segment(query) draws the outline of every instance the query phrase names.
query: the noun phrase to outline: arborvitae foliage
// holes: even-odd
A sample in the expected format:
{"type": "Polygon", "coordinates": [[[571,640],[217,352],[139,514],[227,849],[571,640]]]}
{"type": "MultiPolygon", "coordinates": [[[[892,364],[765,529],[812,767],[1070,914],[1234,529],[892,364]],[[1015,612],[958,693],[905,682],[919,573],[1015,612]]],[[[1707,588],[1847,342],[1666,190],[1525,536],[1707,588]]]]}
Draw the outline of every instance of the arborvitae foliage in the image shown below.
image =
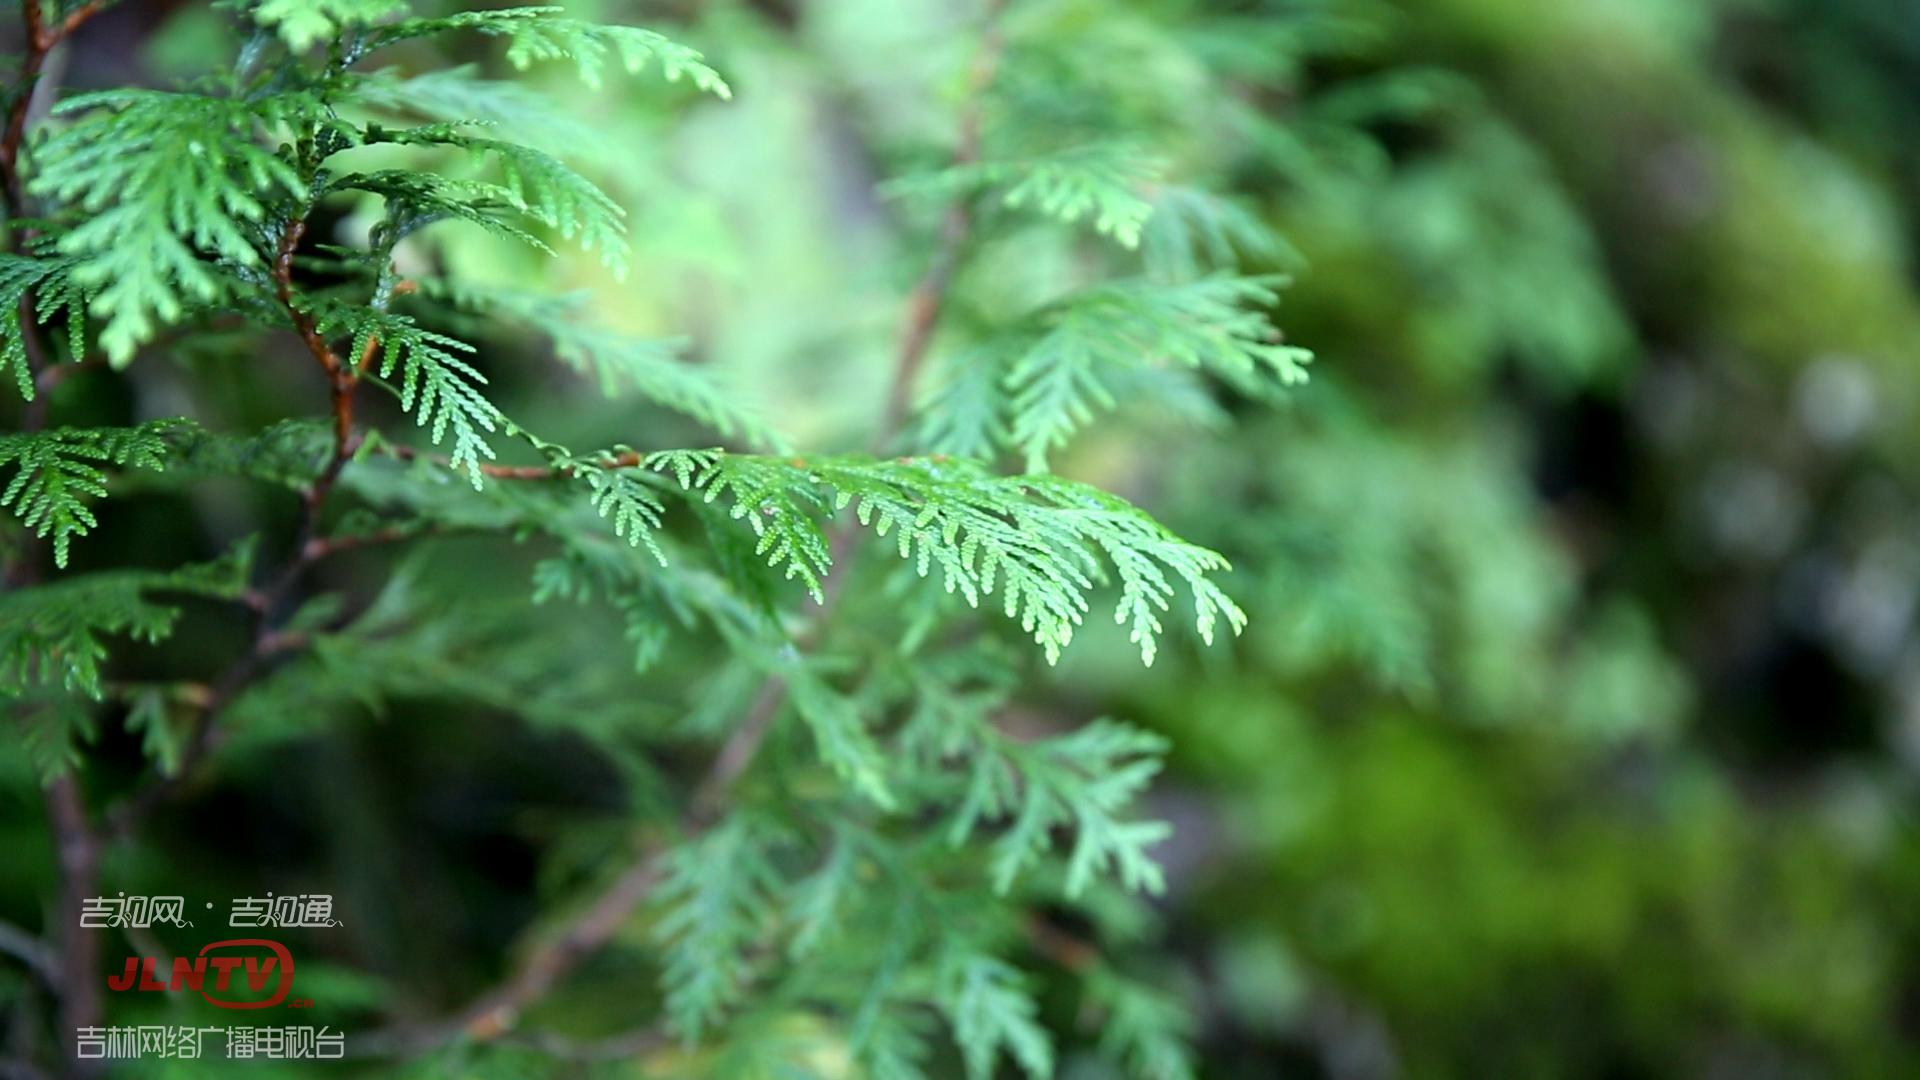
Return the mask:
{"type": "MultiPolygon", "coordinates": [[[[975,52],[944,146],[911,154],[886,194],[925,230],[889,401],[866,450],[795,446],[772,412],[683,358],[686,343],[637,339],[593,325],[575,297],[510,291],[453,255],[444,238],[475,229],[545,252],[574,246],[625,275],[629,218],[589,175],[615,152],[581,144],[565,103],[470,68],[412,71],[413,44],[451,34],[495,38],[512,68],[568,64],[589,89],[624,73],[633,93],[734,94],[701,54],[649,29],[584,23],[555,8],[418,13],[401,0],[241,0],[219,6],[247,32],[224,72],[176,89],[118,89],[67,96],[40,115],[25,84],[10,99],[27,135],[7,148],[13,250],[0,263],[7,337],[0,359],[26,403],[21,429],[0,437],[1,504],[15,516],[11,590],[0,603],[0,678],[55,793],[96,786],[94,842],[125,839],[192,774],[217,773],[228,755],[371,710],[399,718],[418,700],[477,703],[577,733],[622,768],[637,794],[633,829],[507,960],[501,984],[440,1024],[398,1023],[367,1039],[376,1052],[488,1062],[582,961],[615,941],[658,967],[660,998],[633,1000],[631,1026],[657,1026],[675,1069],[721,1076],[845,1073],[908,1078],[952,1062],[972,1077],[1053,1070],[1058,1041],[1016,960],[1060,956],[1103,1023],[1097,1049],[1138,1076],[1185,1076],[1184,1007],[1100,955],[1136,895],[1163,887],[1153,850],[1169,829],[1135,815],[1165,743],[1116,719],[1040,735],[1004,724],[1032,655],[1055,663],[1090,619],[1114,619],[1143,660],[1239,632],[1247,617],[1215,580],[1227,564],[1116,495],[1046,472],[1061,450],[1120,404],[1184,391],[1270,398],[1304,379],[1306,359],[1268,321],[1281,281],[1237,266],[1282,250],[1245,212],[1168,173],[1152,145],[1179,122],[1115,107],[1118,72],[1078,67],[991,2],[966,19],[975,52]],[[69,373],[98,366],[178,388],[159,400],[189,401],[216,376],[205,356],[296,356],[321,379],[284,378],[310,407],[256,431],[210,431],[193,415],[91,428],[46,397],[69,373]],[[261,485],[293,519],[227,538],[214,566],[98,570],[86,551],[122,488],[182,497],[234,478],[261,485]],[[593,446],[510,418],[492,387],[526,378],[498,349],[528,332],[636,418],[623,443],[593,446]],[[1039,226],[1079,235],[1097,269],[1063,291],[1010,288],[960,314],[949,298],[981,249],[1039,226]],[[179,593],[232,604],[244,632],[219,671],[172,672],[158,643],[179,627],[179,593]],[[86,747],[106,722],[139,729],[156,777],[127,786],[87,775],[86,747]],[[526,579],[504,572],[450,584],[433,566],[478,543],[531,560],[526,579]],[[352,552],[382,565],[380,588],[328,591],[328,563],[352,552]],[[706,426],[705,442],[658,444],[669,413],[706,426]],[[537,604],[580,607],[529,635],[537,604]],[[656,682],[663,655],[701,674],[656,682]],[[610,618],[624,647],[597,649],[610,618]]],[[[28,77],[101,5],[30,0],[28,77]]],[[[78,896],[115,890],[97,880],[68,882],[78,896]]]]}

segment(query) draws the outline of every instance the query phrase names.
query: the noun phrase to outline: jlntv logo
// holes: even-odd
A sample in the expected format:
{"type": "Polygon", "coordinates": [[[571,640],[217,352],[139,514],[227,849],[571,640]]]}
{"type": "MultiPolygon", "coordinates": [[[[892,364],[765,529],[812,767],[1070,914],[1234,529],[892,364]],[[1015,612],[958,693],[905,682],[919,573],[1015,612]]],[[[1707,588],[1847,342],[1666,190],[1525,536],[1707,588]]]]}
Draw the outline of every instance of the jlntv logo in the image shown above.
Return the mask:
{"type": "Polygon", "coordinates": [[[168,979],[161,979],[159,972],[166,961],[150,957],[128,957],[123,973],[107,978],[108,987],[115,991],[177,991],[185,988],[198,992],[210,1004],[225,1009],[258,1009],[276,1006],[287,1000],[293,985],[294,961],[286,945],[266,939],[248,938],[217,941],[204,946],[196,957],[172,958],[168,979]]]}

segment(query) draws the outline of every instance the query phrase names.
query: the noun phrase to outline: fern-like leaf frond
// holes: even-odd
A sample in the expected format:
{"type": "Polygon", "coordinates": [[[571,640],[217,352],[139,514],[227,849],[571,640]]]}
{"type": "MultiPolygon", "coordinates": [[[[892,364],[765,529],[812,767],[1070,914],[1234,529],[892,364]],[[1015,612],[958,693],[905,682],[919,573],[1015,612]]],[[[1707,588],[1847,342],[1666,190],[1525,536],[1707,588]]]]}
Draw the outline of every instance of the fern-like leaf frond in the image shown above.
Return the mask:
{"type": "Polygon", "coordinates": [[[892,533],[899,556],[912,561],[923,577],[937,567],[948,592],[960,594],[971,606],[998,590],[1001,605],[1055,662],[1089,609],[1088,593],[1100,582],[1117,578],[1122,591],[1115,618],[1128,625],[1146,663],[1152,663],[1161,626],[1156,614],[1168,608],[1175,577],[1186,584],[1193,598],[1197,629],[1207,641],[1222,618],[1238,633],[1246,616],[1208,576],[1227,565],[1217,553],[1183,542],[1125,500],[1052,476],[1001,477],[963,460],[838,457],[804,461],[700,451],[669,451],[648,456],[647,467],[674,475],[684,488],[700,492],[708,503],[729,496],[733,518],[748,521],[758,537],[757,554],[805,583],[818,601],[822,578],[833,560],[820,518],[851,506],[857,520],[884,537],[892,533]]]}
{"type": "Polygon", "coordinates": [[[328,191],[359,190],[381,195],[387,202],[387,217],[401,236],[443,220],[463,220],[477,225],[494,235],[520,242],[549,255],[554,251],[545,241],[521,226],[525,214],[510,191],[487,181],[451,178],[428,173],[394,169],[343,174],[328,185],[328,191]]]}
{"type": "Polygon", "coordinates": [[[232,598],[245,589],[252,548],[245,544],[224,558],[167,572],[124,571],[80,576],[0,594],[0,701],[37,691],[55,690],[101,697],[100,666],[109,656],[104,637],[124,634],[151,644],[170,634],[179,615],[178,608],[149,599],[147,592],[159,591],[232,598]]]}
{"type": "Polygon", "coordinates": [[[416,145],[450,145],[492,158],[501,170],[501,183],[496,187],[512,208],[570,240],[577,238],[583,250],[597,252],[602,262],[619,277],[627,271],[626,212],[595,184],[553,156],[531,147],[511,142],[474,136],[461,130],[458,125],[437,125],[394,131],[375,126],[369,130],[369,141],[416,145]]]}
{"type": "Polygon", "coordinates": [[[257,24],[275,30],[292,52],[303,53],[317,43],[334,39],[348,27],[369,25],[408,9],[407,0],[263,0],[253,12],[257,24]]]}
{"type": "Polygon", "coordinates": [[[1038,1019],[1038,1008],[1019,970],[996,957],[956,945],[941,965],[940,1002],[952,1026],[955,1042],[960,1046],[970,1080],[989,1080],[1004,1049],[1030,1078],[1052,1076],[1054,1055],[1051,1038],[1038,1019]]]}
{"type": "Polygon", "coordinates": [[[1304,259],[1258,215],[1237,202],[1200,188],[1171,185],[1158,189],[1153,200],[1153,211],[1142,233],[1141,256],[1150,278],[1167,282],[1187,281],[1214,272],[1231,271],[1245,260],[1257,265],[1298,264],[1304,259]]]}
{"type": "Polygon", "coordinates": [[[161,470],[165,467],[169,446],[166,435],[192,425],[187,420],[169,418],[130,428],[72,428],[0,435],[0,469],[13,465],[16,474],[0,493],[0,509],[11,509],[24,527],[43,539],[51,537],[56,565],[65,568],[72,538],[86,535],[98,523],[87,502],[107,495],[107,475],[102,466],[111,465],[161,470]]]}
{"type": "MultiPolygon", "coordinates": [[[[666,557],[653,533],[661,527],[665,507],[649,482],[654,480],[651,474],[635,467],[610,464],[605,461],[578,461],[562,456],[555,467],[586,485],[592,507],[610,523],[616,535],[636,547],[644,546],[661,566],[666,566],[666,557]]],[[[625,455],[629,448],[615,447],[612,453],[615,458],[625,455]]]]}
{"type": "Polygon", "coordinates": [[[480,459],[496,456],[483,434],[494,432],[507,421],[477,387],[487,379],[456,353],[472,353],[470,344],[420,328],[409,317],[368,309],[355,309],[342,317],[354,337],[349,356],[358,357],[377,347],[381,358],[377,371],[383,381],[399,376],[395,390],[402,406],[438,445],[451,433],[452,441],[449,463],[456,471],[465,471],[476,490],[482,486],[480,459]]]}
{"type": "Polygon", "coordinates": [[[773,864],[764,828],[745,815],[734,815],[701,837],[676,849],[657,896],[666,909],[654,932],[667,949],[663,977],[669,1022],[682,1036],[694,1041],[740,998],[752,974],[747,949],[764,934],[784,883],[773,864]]]}
{"type": "Polygon", "coordinates": [[[484,124],[501,136],[554,153],[564,152],[578,159],[595,159],[606,156],[606,143],[599,132],[540,93],[517,82],[482,78],[471,65],[404,76],[388,70],[371,73],[357,83],[354,96],[363,104],[391,112],[443,123],[484,124]]]}
{"type": "Polygon", "coordinates": [[[92,310],[106,321],[99,338],[111,362],[122,366],[155,331],[156,323],[177,322],[188,302],[213,300],[225,288],[209,257],[252,268],[263,265],[261,224],[272,196],[302,197],[306,186],[289,162],[255,142],[265,106],[233,99],[143,90],[118,90],[81,95],[57,105],[55,113],[79,118],[38,145],[34,156],[39,169],[30,189],[84,211],[86,219],[58,240],[59,251],[80,260],[69,275],[77,286],[93,291],[92,310]]]}
{"type": "Polygon", "coordinates": [[[74,279],[73,271],[80,260],[63,256],[37,258],[0,253],[0,366],[0,376],[10,370],[23,399],[32,400],[36,391],[28,357],[26,337],[30,331],[23,321],[29,317],[36,326],[48,323],[64,310],[69,355],[77,362],[84,350],[84,322],[90,293],[74,279]]]}
{"type": "Polygon", "coordinates": [[[1071,828],[1075,839],[1067,863],[1065,890],[1069,897],[1080,895],[1099,874],[1114,873],[1126,889],[1158,893],[1165,886],[1161,870],[1147,852],[1170,833],[1163,822],[1127,820],[1121,815],[1157,772],[1167,744],[1161,737],[1110,721],[1097,721],[1062,736],[1030,744],[1018,743],[986,728],[972,761],[969,785],[949,836],[955,845],[962,844],[983,821],[1009,818],[1011,827],[995,841],[992,872],[996,890],[1005,895],[1020,872],[1050,849],[1055,829],[1071,828]]]}
{"type": "Polygon", "coordinates": [[[1193,1018],[1181,998],[1160,986],[1123,976],[1104,965],[1096,965],[1085,978],[1085,1003],[1102,1018],[1099,1046],[1111,1057],[1123,1063],[1133,1075],[1148,1080],[1191,1080],[1197,1073],[1192,1039],[1193,1018]]]}
{"type": "Polygon", "coordinates": [[[1136,248],[1154,208],[1147,195],[1158,180],[1163,165],[1157,160],[1126,145],[1095,144],[1036,157],[992,160],[953,167],[927,175],[904,178],[888,185],[889,193],[913,196],[963,197],[994,190],[1002,204],[1011,209],[1031,208],[1066,225],[1088,220],[1098,234],[1110,237],[1126,248],[1136,248]]]}
{"type": "Polygon", "coordinates": [[[1038,332],[1025,339],[1020,357],[1010,365],[1006,378],[1012,397],[1011,437],[1031,471],[1044,471],[1049,453],[1060,448],[1100,410],[1111,409],[1116,402],[1106,381],[1107,370],[1153,363],[1172,363],[1208,371],[1246,393],[1262,394],[1306,381],[1310,351],[1280,343],[1278,332],[1259,308],[1276,303],[1279,278],[1214,276],[1176,285],[1139,281],[1095,287],[1063,300],[1037,314],[1038,332]]]}
{"type": "Polygon", "coordinates": [[[376,46],[416,37],[466,30],[508,39],[507,59],[516,67],[523,70],[536,61],[571,60],[585,84],[598,89],[610,59],[630,74],[637,74],[650,65],[657,65],[670,83],[686,79],[699,89],[725,99],[731,97],[731,90],[719,74],[706,64],[701,53],[650,30],[634,27],[601,25],[568,18],[560,7],[526,7],[455,13],[447,18],[411,20],[380,29],[373,37],[376,46]]]}
{"type": "Polygon", "coordinates": [[[787,440],[765,423],[744,396],[705,367],[689,364],[680,357],[685,343],[678,339],[654,339],[625,334],[596,325],[581,296],[549,296],[506,289],[428,282],[424,291],[461,309],[503,315],[541,333],[552,341],[555,356],[574,370],[593,379],[609,400],[631,393],[692,419],[728,439],[738,437],[753,446],[784,450],[787,440]]]}
{"type": "Polygon", "coordinates": [[[939,453],[961,457],[991,459],[1011,437],[1004,423],[1010,401],[1004,384],[1009,358],[1004,351],[985,344],[959,352],[943,360],[940,382],[917,410],[918,444],[939,453]]]}

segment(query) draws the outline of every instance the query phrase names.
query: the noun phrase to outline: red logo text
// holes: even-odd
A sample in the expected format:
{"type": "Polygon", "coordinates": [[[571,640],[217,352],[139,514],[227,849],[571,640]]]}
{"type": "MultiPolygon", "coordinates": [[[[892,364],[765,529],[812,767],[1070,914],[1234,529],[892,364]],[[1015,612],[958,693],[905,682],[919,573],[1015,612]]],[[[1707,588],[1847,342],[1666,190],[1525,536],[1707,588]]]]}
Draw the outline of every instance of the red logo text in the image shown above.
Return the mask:
{"type": "Polygon", "coordinates": [[[163,980],[159,973],[161,962],[151,957],[128,957],[124,972],[107,980],[110,990],[162,991],[192,989],[214,1006],[231,1009],[257,1009],[279,1005],[290,995],[295,965],[288,949],[281,943],[262,939],[230,939],[204,945],[197,957],[172,959],[169,977],[163,980]],[[274,987],[271,996],[260,998],[270,984],[274,987]]]}

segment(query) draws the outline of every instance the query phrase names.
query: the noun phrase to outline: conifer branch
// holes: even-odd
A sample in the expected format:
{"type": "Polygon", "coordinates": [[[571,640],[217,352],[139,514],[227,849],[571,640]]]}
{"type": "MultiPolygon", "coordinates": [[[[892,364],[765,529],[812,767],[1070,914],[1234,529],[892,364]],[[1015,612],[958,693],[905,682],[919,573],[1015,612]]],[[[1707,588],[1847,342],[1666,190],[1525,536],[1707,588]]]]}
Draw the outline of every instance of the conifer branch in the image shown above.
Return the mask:
{"type": "MultiPolygon", "coordinates": [[[[373,1045],[411,1053],[463,1034],[481,1039],[497,1037],[571,969],[606,943],[663,879],[667,849],[653,843],[551,942],[532,950],[507,980],[446,1023],[375,1035],[373,1045]]],[[[949,207],[933,262],[908,297],[906,321],[882,420],[873,442],[883,446],[898,433],[910,411],[912,394],[972,224],[971,200],[962,196],[949,207]]],[[[789,697],[789,682],[776,672],[763,681],[741,722],[730,732],[692,796],[682,841],[699,837],[721,817],[734,787],[755,761],[789,697]]],[[[980,157],[985,93],[991,82],[1004,43],[996,22],[1006,0],[988,0],[986,32],[971,71],[954,165],[973,165],[980,157]]],[[[820,609],[809,630],[793,643],[798,651],[807,652],[825,632],[840,604],[859,527],[850,521],[829,536],[830,561],[842,569],[821,582],[820,609]]],[[[569,470],[546,467],[481,465],[481,473],[497,479],[551,480],[569,470]]],[[[642,464],[646,456],[628,451],[604,463],[615,468],[642,464]]],[[[392,446],[395,456],[410,460],[422,456],[410,447],[392,446]]]]}
{"type": "MultiPolygon", "coordinates": [[[[450,1024],[388,1036],[389,1044],[410,1049],[431,1045],[461,1033],[478,1038],[495,1037],[582,960],[604,946],[664,877],[666,849],[653,843],[553,941],[532,951],[505,983],[481,997],[450,1024]]],[[[928,347],[971,224],[971,208],[963,198],[949,209],[933,264],[909,297],[907,322],[876,444],[884,444],[898,432],[910,410],[912,388],[928,347]]],[[[757,757],[788,698],[788,683],[773,673],[762,683],[742,720],[723,743],[692,797],[684,840],[700,835],[722,815],[732,790],[757,757]]],[[[998,29],[990,25],[970,77],[970,101],[963,116],[956,163],[967,164],[979,158],[982,97],[991,80],[1002,44],[998,29]]],[[[821,608],[809,633],[794,645],[806,652],[831,621],[848,578],[844,566],[858,531],[850,522],[830,538],[833,560],[844,568],[823,582],[821,608]]],[[[481,466],[484,475],[509,479],[550,479],[559,473],[550,467],[481,466]]],[[[617,467],[639,465],[644,455],[624,453],[609,463],[617,467]]],[[[988,18],[996,18],[1005,0],[989,0],[988,18]]],[[[398,457],[415,458],[417,451],[395,447],[398,457]]]]}
{"type": "MultiPolygon", "coordinates": [[[[619,206],[534,143],[468,135],[497,112],[526,115],[526,102],[464,76],[432,85],[352,69],[373,48],[461,28],[505,39],[511,63],[570,58],[590,83],[612,66],[655,69],[726,97],[725,85],[695,52],[646,30],[578,24],[556,9],[506,9],[407,19],[404,0],[268,0],[250,5],[256,48],[287,59],[284,71],[244,58],[230,86],[204,92],[104,91],[61,106],[86,115],[35,145],[30,189],[6,166],[9,193],[45,196],[51,240],[16,248],[0,272],[0,312],[37,288],[42,302],[19,310],[23,342],[0,358],[38,410],[85,351],[89,312],[106,323],[96,342],[117,367],[168,327],[201,328],[215,312],[292,329],[328,384],[327,417],[284,421],[255,438],[193,431],[155,443],[194,471],[268,481],[301,495],[295,543],[255,588],[244,568],[217,595],[247,607],[246,647],[207,683],[120,686],[154,770],[92,823],[71,770],[48,789],[69,895],[97,889],[101,844],[131,837],[162,801],[199,782],[229,734],[318,692],[314,712],[387,705],[424,688],[585,729],[626,670],[585,672],[569,635],[599,635],[582,621],[535,654],[516,609],[498,645],[476,595],[440,612],[430,552],[400,571],[370,604],[303,594],[317,564],[335,554],[465,531],[553,542],[533,572],[533,601],[593,602],[624,621],[636,671],[658,661],[674,620],[722,639],[737,658],[720,676],[728,715],[692,717],[719,744],[667,827],[635,835],[633,853],[574,909],[536,921],[502,981],[445,1019],[357,1039],[355,1050],[413,1052],[465,1037],[570,1053],[564,1042],[517,1030],[523,1016],[650,905],[663,909],[665,1022],[614,1044],[641,1048],[714,1030],[777,960],[775,895],[826,836],[761,820],[763,752],[783,721],[814,746],[796,765],[883,809],[954,811],[954,845],[986,849],[998,892],[1045,862],[1054,832],[1074,831],[1065,898],[1095,878],[1150,892],[1160,880],[1147,850],[1163,828],[1121,813],[1151,776],[1162,749],[1144,734],[1101,725],[1033,747],[989,729],[1014,680],[922,663],[921,632],[984,598],[1057,659],[1104,585],[1117,585],[1116,614],[1149,664],[1176,590],[1191,594],[1199,636],[1245,619],[1214,581],[1225,560],[1183,541],[1126,501],[1051,476],[1004,476],[982,462],[945,457],[794,456],[720,381],[676,363],[677,346],[578,324],[565,298],[506,299],[450,275],[420,283],[439,311],[388,312],[401,282],[394,244],[442,221],[477,224],[544,249],[543,234],[574,238],[606,257],[625,241],[619,206]],[[580,455],[514,427],[496,406],[463,327],[505,317],[552,338],[557,359],[602,384],[774,453],[614,448],[580,455]],[[824,648],[841,616],[864,526],[949,595],[916,597],[896,670],[843,677],[824,648]],[[334,155],[377,142],[481,152],[503,181],[472,180],[421,167],[358,172],[334,155]],[[368,244],[306,244],[308,224],[349,191],[378,195],[386,209],[368,244]],[[398,446],[355,424],[360,383],[391,389],[434,445],[398,446]],[[909,724],[981,732],[930,746],[870,724],[915,701],[909,724]],[[704,527],[711,566],[667,564],[698,545],[664,525],[673,498],[704,527]],[[526,440],[540,464],[497,465],[483,432],[526,440]],[[394,131],[355,119],[365,107],[444,122],[394,131]],[[365,455],[437,463],[465,473],[473,493],[424,468],[392,468],[365,455]],[[969,793],[950,801],[938,780],[962,760],[974,765],[969,793]],[[72,347],[34,336],[64,306],[72,347]],[[799,616],[781,580],[805,584],[819,608],[799,616]],[[883,755],[896,739],[910,759],[896,771],[883,755]],[[926,686],[966,703],[918,704],[926,686]]],[[[951,171],[960,175],[905,304],[875,446],[901,441],[917,385],[979,231],[992,227],[976,183],[988,105],[1020,82],[998,24],[1006,0],[979,0],[985,26],[965,77],[951,171]]],[[[988,1075],[1004,1053],[1035,1076],[1056,1060],[1035,1000],[997,933],[949,940],[914,962],[925,993],[856,1010],[944,1013],[974,1078],[988,1075]]],[[[139,596],[158,576],[122,573],[40,587],[29,601],[79,613],[56,631],[14,635],[3,657],[34,679],[100,697],[112,633],[158,641],[180,613],[139,596]],[[104,583],[120,592],[103,599],[68,589],[104,583]]],[[[1059,221],[1093,213],[1100,231],[1131,236],[1140,219],[1104,208],[1128,177],[1035,166],[1006,199],[1034,198],[1059,221]]],[[[59,511],[62,534],[82,535],[106,474],[67,468],[89,484],[37,479],[79,453],[58,432],[32,440],[36,472],[16,487],[59,511]]],[[[1243,335],[1212,306],[1168,349],[1237,372],[1243,335]]],[[[802,951],[847,930],[833,874],[821,871],[800,914],[802,951]]],[[[64,706],[29,721],[72,763],[99,718],[64,706]]],[[[909,1031],[852,1040],[854,1059],[919,1056],[909,1031]]],[[[99,5],[68,0],[29,9],[74,12],[28,37],[49,47],[99,5]]],[[[932,914],[976,890],[940,884],[911,899],[932,914]]],[[[643,738],[618,748],[622,768],[651,772],[643,738]]],[[[864,839],[827,864],[865,869],[864,839]]],[[[1164,320],[1117,335],[1129,348],[1164,320]]],[[[991,665],[988,647],[954,659],[991,665]]],[[[92,461],[135,463],[102,449],[92,461]]],[[[1111,307],[1145,309],[1131,294],[1111,307]]]]}
{"type": "Polygon", "coordinates": [[[303,548],[303,555],[308,562],[316,562],[342,552],[402,543],[423,538],[449,535],[457,531],[450,526],[423,526],[398,525],[361,533],[350,533],[312,538],[303,548]]]}
{"type": "MultiPolygon", "coordinates": [[[[951,205],[943,222],[941,244],[928,270],[909,296],[907,319],[882,420],[873,443],[881,447],[897,434],[910,411],[912,390],[922,366],[972,222],[970,200],[961,197],[951,205]]],[[[719,813],[732,786],[753,762],[786,702],[789,688],[785,679],[774,673],[763,682],[744,718],[723,744],[706,779],[694,794],[693,811],[696,818],[709,820],[719,813]]],[[[988,0],[985,35],[974,61],[955,154],[955,165],[971,164],[979,159],[983,125],[984,95],[992,80],[1004,42],[997,21],[1006,0],[988,0]]],[[[805,652],[830,623],[844,593],[845,568],[855,547],[857,528],[851,521],[829,538],[832,561],[844,570],[824,580],[821,609],[809,635],[795,646],[805,652]]]]}

